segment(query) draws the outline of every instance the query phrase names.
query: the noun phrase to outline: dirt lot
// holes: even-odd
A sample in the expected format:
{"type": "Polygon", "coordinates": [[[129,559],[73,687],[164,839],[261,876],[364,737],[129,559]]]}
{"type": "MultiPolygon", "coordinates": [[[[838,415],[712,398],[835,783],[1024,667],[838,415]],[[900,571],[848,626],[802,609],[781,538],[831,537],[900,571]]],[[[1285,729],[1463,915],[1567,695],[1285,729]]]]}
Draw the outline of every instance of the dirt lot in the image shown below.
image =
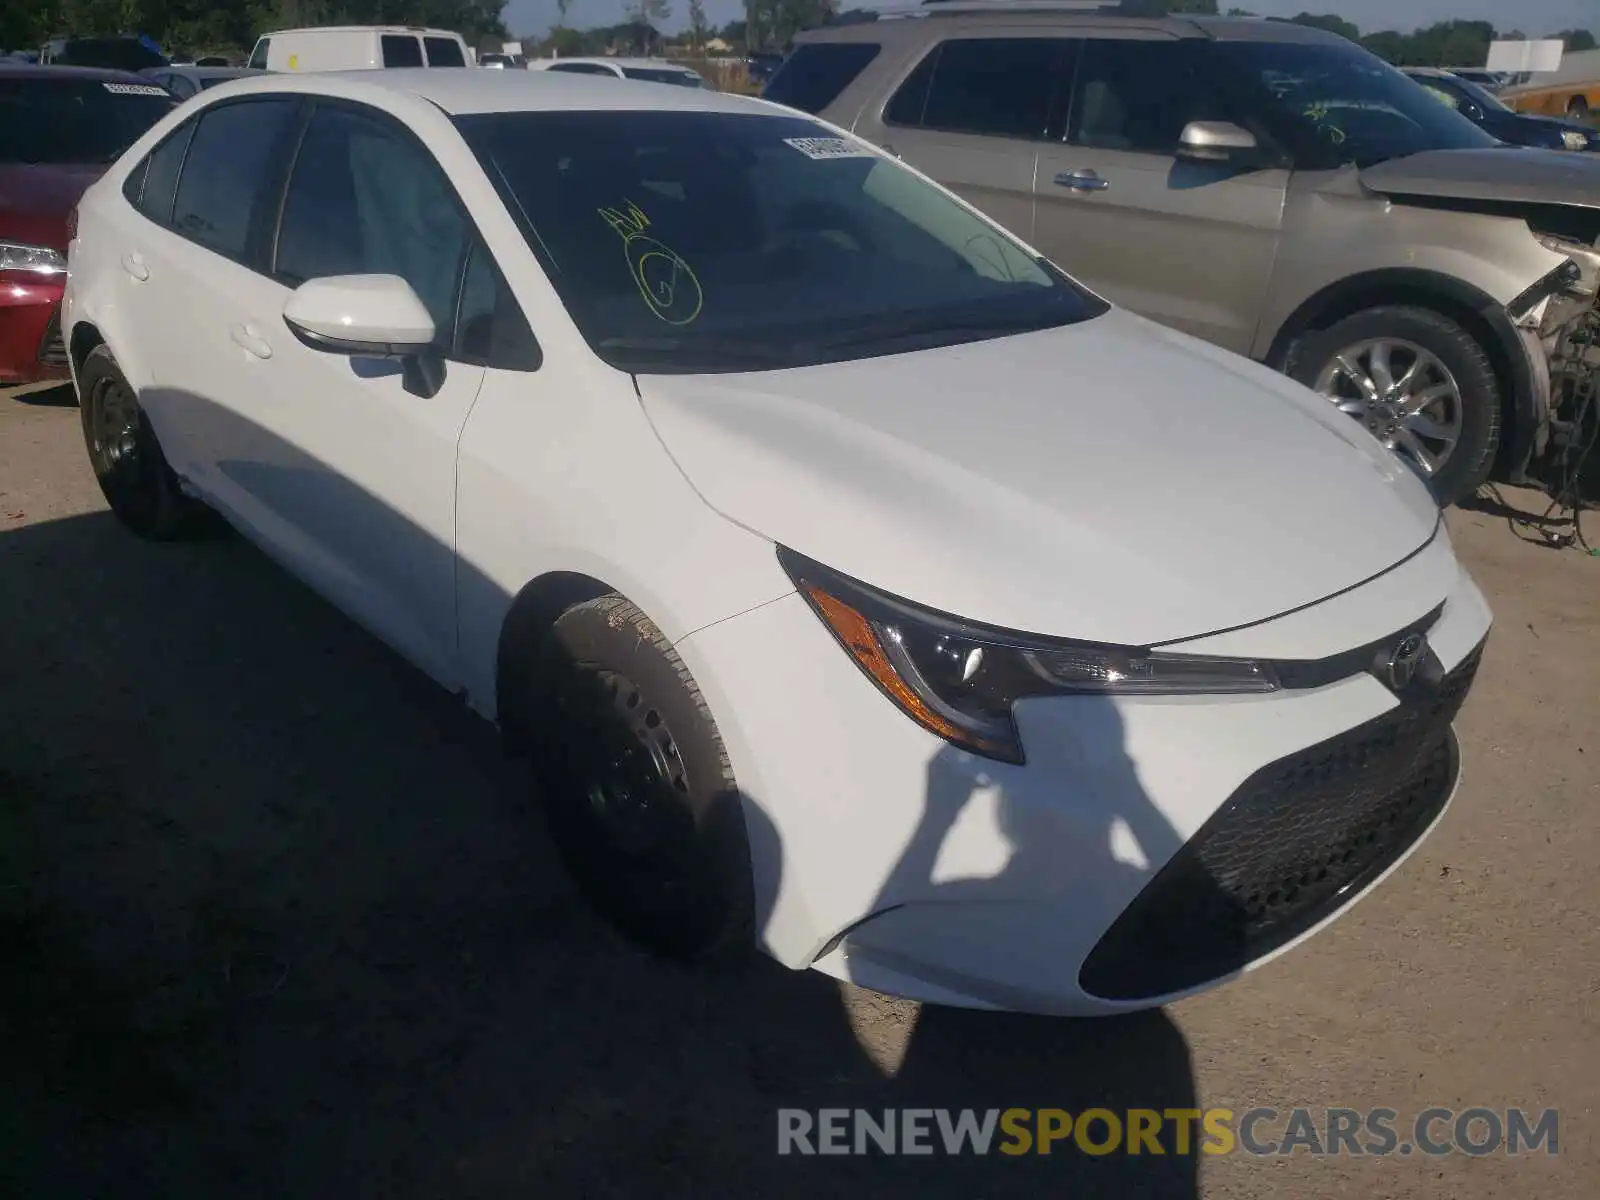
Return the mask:
{"type": "Polygon", "coordinates": [[[925,1009],[763,965],[705,980],[653,963],[614,941],[573,898],[543,838],[520,773],[500,756],[493,733],[239,541],[180,547],[141,546],[114,526],[87,470],[71,396],[58,389],[0,396],[0,1196],[21,1198],[500,1197],[1010,1196],[1592,1198],[1600,1171],[1595,1105],[1600,1089],[1600,559],[1529,545],[1488,512],[1452,513],[1458,548],[1495,604],[1498,628],[1462,722],[1466,777],[1451,814],[1414,859],[1332,930],[1245,980],[1159,1015],[1080,1023],[925,1009]],[[1406,1122],[1428,1106],[1561,1109],[1559,1155],[1342,1158],[1052,1156],[953,1160],[778,1158],[774,1110],[781,1105],[897,1107],[1389,1107],[1406,1122]]]}

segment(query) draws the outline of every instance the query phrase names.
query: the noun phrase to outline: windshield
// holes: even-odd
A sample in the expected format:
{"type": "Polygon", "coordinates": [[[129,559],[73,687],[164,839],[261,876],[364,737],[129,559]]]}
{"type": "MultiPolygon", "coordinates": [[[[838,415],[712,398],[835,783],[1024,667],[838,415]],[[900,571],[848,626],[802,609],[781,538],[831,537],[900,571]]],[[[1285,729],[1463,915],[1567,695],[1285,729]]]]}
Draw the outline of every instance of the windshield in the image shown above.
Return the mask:
{"type": "Polygon", "coordinates": [[[178,104],[169,92],[153,84],[67,76],[7,78],[0,74],[0,163],[65,164],[99,164],[113,162],[126,148],[178,104]]]}
{"type": "Polygon", "coordinates": [[[801,117],[678,111],[500,113],[459,118],[456,122],[497,186],[582,333],[600,357],[620,369],[644,372],[753,370],[865,357],[1069,324],[1099,314],[1105,306],[1002,233],[886,156],[801,117]]]}
{"type": "Polygon", "coordinates": [[[630,79],[699,88],[704,86],[704,80],[698,73],[685,70],[659,69],[634,67],[623,67],[623,74],[630,79]]]}
{"type": "Polygon", "coordinates": [[[1251,92],[1252,107],[1260,111],[1275,137],[1284,142],[1302,169],[1330,169],[1350,164],[1365,166],[1430,150],[1484,148],[1497,145],[1496,140],[1398,70],[1353,44],[1223,42],[1218,45],[1233,79],[1251,92]]]}

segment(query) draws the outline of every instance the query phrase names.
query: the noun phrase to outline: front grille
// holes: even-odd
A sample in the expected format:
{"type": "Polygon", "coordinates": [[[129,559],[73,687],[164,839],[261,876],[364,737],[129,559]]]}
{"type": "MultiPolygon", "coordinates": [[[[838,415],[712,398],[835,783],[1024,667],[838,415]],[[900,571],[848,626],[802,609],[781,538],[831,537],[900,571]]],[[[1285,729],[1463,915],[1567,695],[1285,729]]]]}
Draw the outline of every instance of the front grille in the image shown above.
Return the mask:
{"type": "Polygon", "coordinates": [[[44,366],[56,368],[66,368],[68,364],[68,356],[59,323],[59,308],[52,314],[40,347],[38,361],[44,366]]]}
{"type": "Polygon", "coordinates": [[[1087,993],[1112,1000],[1147,999],[1187,989],[1234,972],[1307,930],[1360,891],[1413,845],[1446,803],[1459,767],[1451,724],[1470,688],[1481,658],[1482,646],[1421,696],[1412,691],[1399,707],[1370,722],[1265,767],[1249,778],[1137,896],[1089,954],[1079,978],[1087,993]]]}

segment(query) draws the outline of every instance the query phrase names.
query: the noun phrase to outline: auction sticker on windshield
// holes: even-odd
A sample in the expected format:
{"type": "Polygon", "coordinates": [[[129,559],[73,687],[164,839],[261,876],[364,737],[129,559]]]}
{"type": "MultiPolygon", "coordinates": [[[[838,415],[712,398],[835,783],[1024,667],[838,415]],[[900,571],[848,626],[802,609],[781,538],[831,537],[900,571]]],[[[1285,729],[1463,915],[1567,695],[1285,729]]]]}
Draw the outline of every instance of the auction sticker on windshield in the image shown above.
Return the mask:
{"type": "Polygon", "coordinates": [[[166,97],[170,95],[166,90],[158,86],[148,85],[107,82],[102,85],[108,93],[123,95],[143,95],[161,97],[166,97]]]}
{"type": "Polygon", "coordinates": [[[830,137],[783,138],[784,142],[814,160],[821,160],[847,158],[876,158],[876,153],[866,147],[843,138],[830,137]]]}

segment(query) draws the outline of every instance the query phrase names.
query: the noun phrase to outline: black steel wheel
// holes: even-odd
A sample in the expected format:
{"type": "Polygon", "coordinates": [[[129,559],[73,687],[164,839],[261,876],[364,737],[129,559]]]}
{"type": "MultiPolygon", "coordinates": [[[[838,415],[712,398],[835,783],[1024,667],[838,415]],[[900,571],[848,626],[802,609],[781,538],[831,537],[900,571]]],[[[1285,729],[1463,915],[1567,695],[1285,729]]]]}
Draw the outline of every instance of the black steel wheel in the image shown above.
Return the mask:
{"type": "Polygon", "coordinates": [[[131,532],[151,540],[175,540],[217,531],[219,524],[206,506],[184,495],[135,392],[105,345],[92,349],[77,373],[81,420],[86,447],[94,473],[111,511],[131,532]]]}
{"type": "Polygon", "coordinates": [[[750,859],[741,801],[728,758],[710,710],[681,659],[647,616],[624,598],[612,594],[573,607],[561,616],[545,638],[533,668],[528,743],[533,753],[543,807],[560,854],[587,900],[624,934],[650,950],[676,958],[693,959],[743,950],[750,944],[754,917],[750,859]]]}

